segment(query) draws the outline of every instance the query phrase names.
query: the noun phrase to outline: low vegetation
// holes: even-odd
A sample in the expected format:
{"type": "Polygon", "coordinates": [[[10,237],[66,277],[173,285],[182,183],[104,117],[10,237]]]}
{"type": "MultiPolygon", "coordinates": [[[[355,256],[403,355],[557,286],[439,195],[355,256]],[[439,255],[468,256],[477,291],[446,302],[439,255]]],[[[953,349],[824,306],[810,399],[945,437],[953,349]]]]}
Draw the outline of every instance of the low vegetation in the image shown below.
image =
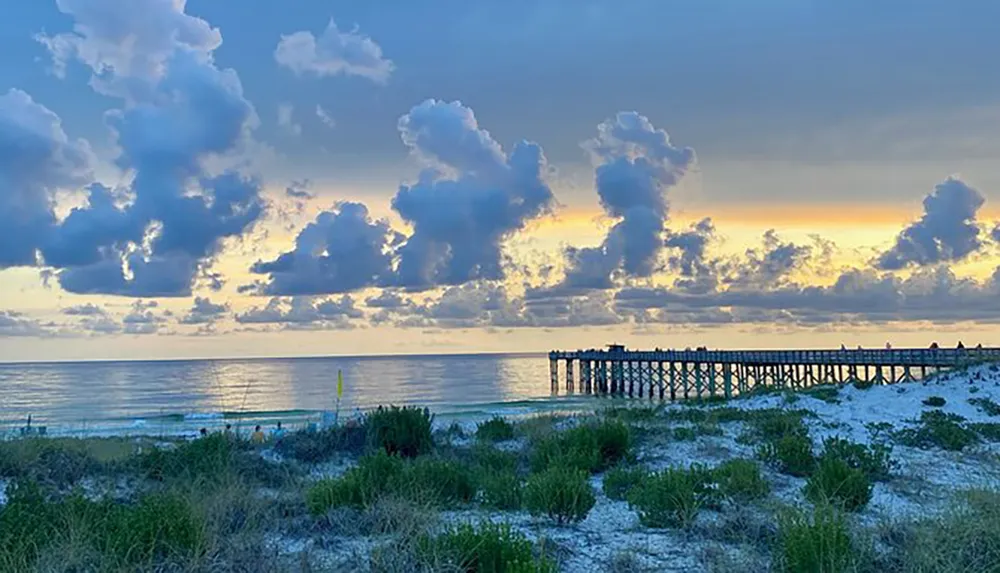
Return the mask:
{"type": "Polygon", "coordinates": [[[529,477],[524,490],[524,505],[533,515],[545,515],[560,525],[582,521],[597,502],[586,472],[575,468],[564,466],[553,466],[529,477]]]}
{"type": "Polygon", "coordinates": [[[855,558],[855,549],[845,517],[831,506],[818,505],[811,513],[799,510],[789,510],[780,515],[778,543],[776,554],[776,569],[788,573],[839,573],[850,570],[855,558]]]}
{"type": "Polygon", "coordinates": [[[554,466],[564,466],[593,473],[599,472],[629,458],[632,446],[632,437],[628,426],[618,420],[603,420],[598,422],[581,425],[562,432],[551,434],[535,442],[532,447],[531,467],[536,472],[554,466]]]}
{"type": "Polygon", "coordinates": [[[433,448],[432,426],[433,418],[429,410],[412,407],[398,407],[394,406],[387,408],[379,406],[376,410],[366,415],[362,423],[370,447],[374,449],[383,449],[390,455],[397,454],[403,457],[411,458],[430,453],[433,448]]]}
{"type": "Polygon", "coordinates": [[[602,482],[602,487],[605,494],[608,498],[621,501],[626,500],[629,494],[634,488],[645,480],[649,475],[649,471],[644,468],[637,466],[616,466],[605,473],[602,482]]]}
{"type": "Polygon", "coordinates": [[[827,456],[821,459],[814,474],[810,476],[805,486],[804,491],[806,498],[816,504],[826,504],[833,505],[848,511],[857,511],[864,507],[871,499],[873,486],[869,478],[861,469],[853,468],[843,459],[831,456],[827,456]]]}
{"type": "Polygon", "coordinates": [[[937,408],[942,407],[946,404],[946,399],[942,397],[938,396],[931,396],[924,399],[922,403],[926,406],[933,407],[937,408]]]}
{"type": "Polygon", "coordinates": [[[633,488],[628,495],[629,504],[637,510],[642,524],[654,528],[677,527],[687,528],[692,525],[700,509],[710,504],[713,498],[710,473],[707,469],[700,467],[685,468],[671,468],[651,474],[633,488]]]}
{"type": "Polygon", "coordinates": [[[426,536],[420,539],[417,546],[418,562],[426,568],[436,571],[459,571],[475,573],[554,573],[557,569],[555,562],[532,544],[523,534],[515,532],[507,525],[486,522],[478,526],[466,524],[453,527],[435,536],[426,536]]]}
{"type": "Polygon", "coordinates": [[[502,417],[494,416],[494,417],[477,425],[476,435],[477,439],[488,442],[501,442],[513,439],[515,436],[514,425],[502,417]]]}
{"type": "Polygon", "coordinates": [[[981,438],[977,432],[966,425],[966,421],[962,416],[937,410],[927,410],[922,413],[916,426],[897,431],[894,438],[901,444],[908,446],[927,449],[937,447],[945,450],[960,451],[979,442],[981,438]]]}

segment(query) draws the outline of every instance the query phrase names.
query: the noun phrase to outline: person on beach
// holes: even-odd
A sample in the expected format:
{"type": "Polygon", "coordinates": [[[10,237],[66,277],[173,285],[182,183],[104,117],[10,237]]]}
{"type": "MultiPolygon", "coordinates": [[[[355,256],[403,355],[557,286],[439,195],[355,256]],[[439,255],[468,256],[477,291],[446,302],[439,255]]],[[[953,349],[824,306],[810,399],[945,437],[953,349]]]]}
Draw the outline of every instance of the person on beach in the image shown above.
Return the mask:
{"type": "Polygon", "coordinates": [[[264,442],[265,437],[260,425],[257,425],[251,437],[252,443],[260,444],[264,442]]]}
{"type": "Polygon", "coordinates": [[[275,428],[272,432],[272,437],[275,441],[279,440],[283,437],[284,433],[284,429],[282,427],[282,422],[278,421],[275,428]]]}
{"type": "Polygon", "coordinates": [[[207,428],[203,427],[199,430],[200,437],[206,437],[208,434],[207,428]]]}

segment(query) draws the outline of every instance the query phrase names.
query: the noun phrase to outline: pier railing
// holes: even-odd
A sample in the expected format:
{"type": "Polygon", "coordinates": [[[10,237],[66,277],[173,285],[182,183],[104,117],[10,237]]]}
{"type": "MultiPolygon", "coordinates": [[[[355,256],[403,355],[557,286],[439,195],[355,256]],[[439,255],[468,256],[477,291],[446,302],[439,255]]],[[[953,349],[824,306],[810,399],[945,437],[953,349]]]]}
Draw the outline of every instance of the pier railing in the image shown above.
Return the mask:
{"type": "Polygon", "coordinates": [[[826,383],[892,384],[922,379],[937,372],[985,362],[1000,362],[1000,348],[851,349],[831,350],[667,350],[635,351],[614,347],[608,350],[553,351],[549,353],[552,391],[558,393],[560,382],[560,362],[564,363],[566,392],[657,397],[670,400],[716,396],[729,397],[765,386],[799,389],[826,383]]]}

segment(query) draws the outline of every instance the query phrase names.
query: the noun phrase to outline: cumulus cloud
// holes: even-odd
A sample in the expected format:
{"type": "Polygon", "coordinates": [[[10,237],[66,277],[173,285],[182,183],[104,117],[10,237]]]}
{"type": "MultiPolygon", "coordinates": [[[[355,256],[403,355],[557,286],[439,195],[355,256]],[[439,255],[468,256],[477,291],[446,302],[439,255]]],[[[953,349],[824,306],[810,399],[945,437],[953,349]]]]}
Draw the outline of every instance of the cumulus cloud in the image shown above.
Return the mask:
{"type": "Polygon", "coordinates": [[[380,46],[368,36],[363,34],[356,28],[349,31],[341,31],[332,18],[326,29],[317,37],[310,31],[299,31],[289,35],[282,35],[274,53],[274,58],[279,64],[288,68],[297,74],[312,74],[319,77],[342,75],[351,75],[363,77],[378,83],[385,83],[395,68],[392,61],[384,57],[380,46]]]}
{"type": "Polygon", "coordinates": [[[198,324],[209,324],[213,323],[230,312],[230,307],[228,303],[216,304],[206,297],[196,297],[191,308],[186,315],[179,320],[180,323],[189,325],[198,324]]]}
{"type": "Polygon", "coordinates": [[[102,316],[106,314],[106,312],[103,308],[91,303],[81,305],[73,306],[62,309],[62,313],[69,316],[102,316]]]}
{"type": "Polygon", "coordinates": [[[612,274],[620,269],[625,276],[648,277],[658,270],[657,262],[664,245],[664,227],[668,217],[667,193],[695,164],[695,154],[693,149],[674,147],[666,131],[657,128],[645,117],[635,112],[619,112],[616,117],[599,124],[597,138],[584,142],[583,147],[589,151],[595,166],[595,183],[602,207],[608,216],[617,220],[601,246],[594,248],[574,248],[567,251],[567,271],[565,281],[568,285],[589,288],[610,288],[613,282],[612,274]]]}
{"type": "Polygon", "coordinates": [[[385,220],[372,220],[366,207],[360,203],[345,202],[337,205],[334,210],[322,212],[297,235],[294,250],[282,254],[272,261],[259,261],[252,266],[251,273],[268,274],[268,280],[241,287],[242,292],[272,295],[309,295],[347,292],[389,281],[392,274],[392,247],[397,238],[385,220]]]}
{"type": "Polygon", "coordinates": [[[10,267],[36,264],[37,252],[51,237],[56,220],[53,210],[54,193],[64,188],[75,188],[91,179],[91,153],[87,142],[68,138],[57,115],[20,90],[13,89],[0,96],[0,269],[10,267]]]}
{"type": "Polygon", "coordinates": [[[995,242],[1000,243],[1000,223],[998,223],[993,230],[992,229],[991,236],[992,238],[995,242]]]}
{"type": "Polygon", "coordinates": [[[725,282],[738,289],[755,289],[764,290],[781,286],[788,278],[791,273],[805,265],[812,253],[811,247],[784,241],[778,236],[775,229],[765,231],[762,249],[748,249],[745,253],[745,259],[735,264],[732,269],[732,275],[725,278],[725,282]]]}
{"type": "Polygon", "coordinates": [[[959,261],[978,250],[982,245],[979,226],[976,221],[976,213],[986,201],[981,193],[956,177],[950,177],[937,186],[923,201],[924,214],[919,220],[909,225],[897,236],[894,246],[876,259],[876,267],[885,270],[899,270],[909,265],[926,266],[942,262],[959,261]]]}
{"type": "Polygon", "coordinates": [[[307,180],[303,180],[301,181],[294,181],[286,188],[285,195],[290,198],[298,200],[306,200],[313,199],[315,196],[308,190],[311,186],[311,181],[307,180]]]}
{"type": "Polygon", "coordinates": [[[297,136],[302,134],[302,125],[294,121],[294,105],[287,103],[278,104],[277,111],[277,125],[288,133],[297,136]]]}
{"type": "Polygon", "coordinates": [[[392,201],[392,206],[413,228],[413,233],[399,250],[398,281],[400,285],[413,288],[461,284],[472,280],[504,278],[502,242],[533,219],[547,213],[553,205],[554,197],[545,179],[548,169],[542,150],[537,144],[521,141],[507,154],[485,129],[480,128],[472,110],[458,102],[428,100],[416,106],[399,120],[399,128],[403,141],[427,166],[414,184],[401,186],[392,201]]]}
{"type": "Polygon", "coordinates": [[[328,128],[333,129],[336,127],[336,121],[329,112],[320,105],[316,105],[315,113],[319,120],[328,128]]]}
{"type": "Polygon", "coordinates": [[[0,337],[45,337],[55,335],[50,325],[44,324],[36,320],[27,317],[23,314],[19,312],[8,310],[0,310],[0,337]]]}
{"type": "Polygon", "coordinates": [[[234,71],[217,69],[210,53],[221,43],[221,36],[204,21],[183,13],[184,1],[60,0],[59,9],[75,18],[74,32],[45,39],[57,64],[72,56],[92,69],[96,89],[125,99],[126,107],[106,114],[120,149],[117,165],[132,176],[130,184],[115,190],[92,185],[87,206],[75,209],[42,249],[46,264],[62,269],[56,275],[64,290],[80,293],[99,293],[129,296],[189,296],[197,278],[212,275],[205,271],[222,249],[224,238],[242,236],[265,212],[259,182],[232,169],[211,175],[204,166],[208,160],[233,154],[251,142],[250,132],[257,120],[253,107],[243,96],[242,87],[234,71]]]}
{"type": "Polygon", "coordinates": [[[681,275],[675,280],[675,287],[690,292],[706,292],[716,289],[718,281],[716,264],[708,258],[707,251],[709,244],[716,239],[716,229],[710,218],[705,218],[690,226],[688,230],[677,232],[666,230],[665,246],[673,250],[668,259],[669,268],[681,275]]]}
{"type": "Polygon", "coordinates": [[[236,315],[236,321],[242,324],[278,324],[290,329],[345,329],[355,327],[354,320],[363,318],[364,314],[356,307],[354,299],[348,295],[344,295],[338,299],[326,299],[322,300],[309,296],[298,296],[287,298],[273,297],[262,307],[254,307],[243,313],[236,315]]]}
{"type": "Polygon", "coordinates": [[[60,12],[73,16],[74,22],[73,32],[49,36],[42,34],[35,37],[51,52],[55,72],[61,76],[70,62],[75,59],[89,67],[93,72],[91,84],[100,93],[125,97],[140,97],[162,77],[179,49],[205,57],[222,43],[221,33],[202,19],[185,14],[186,0],[56,0],[60,12]]]}

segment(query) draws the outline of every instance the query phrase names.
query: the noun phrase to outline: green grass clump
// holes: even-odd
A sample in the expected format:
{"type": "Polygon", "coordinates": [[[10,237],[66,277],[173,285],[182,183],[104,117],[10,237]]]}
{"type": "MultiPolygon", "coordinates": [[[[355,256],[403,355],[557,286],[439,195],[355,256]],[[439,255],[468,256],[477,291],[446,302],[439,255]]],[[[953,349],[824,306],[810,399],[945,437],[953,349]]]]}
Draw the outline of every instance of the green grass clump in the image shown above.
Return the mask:
{"type": "Polygon", "coordinates": [[[532,470],[538,471],[557,465],[565,466],[590,472],[599,472],[628,458],[631,454],[632,439],[628,426],[618,421],[605,420],[598,423],[578,426],[568,430],[545,437],[534,444],[531,459],[532,470]]]}
{"type": "Polygon", "coordinates": [[[843,516],[832,507],[820,505],[815,508],[811,514],[798,511],[788,511],[779,518],[779,527],[776,569],[786,573],[841,573],[847,571],[852,562],[854,549],[846,521],[843,516]]]}
{"type": "Polygon", "coordinates": [[[476,432],[477,439],[488,442],[500,442],[510,440],[515,437],[515,430],[513,425],[505,419],[496,415],[491,419],[478,424],[476,432]]]}
{"type": "Polygon", "coordinates": [[[60,547],[73,546],[79,555],[86,555],[85,570],[162,570],[196,559],[205,549],[205,523],[187,499],[172,493],[156,493],[142,496],[135,505],[121,504],[110,501],[90,501],[77,494],[62,500],[48,500],[34,482],[20,482],[11,488],[9,501],[0,511],[0,571],[31,571],[40,559],[60,547]]]}
{"type": "Polygon", "coordinates": [[[870,501],[872,493],[872,485],[868,477],[862,470],[850,467],[847,462],[842,459],[834,457],[824,457],[820,462],[816,470],[805,485],[804,491],[805,497],[814,503],[835,505],[848,511],[856,511],[861,509],[870,501]]]}
{"type": "Polygon", "coordinates": [[[521,507],[523,496],[523,487],[521,478],[514,471],[501,471],[499,472],[487,472],[480,475],[479,482],[481,501],[484,506],[500,510],[516,510],[521,507]]]}
{"type": "Polygon", "coordinates": [[[988,398],[970,398],[968,402],[983,412],[990,416],[1000,416],[1000,404],[988,398]]]}
{"type": "Polygon", "coordinates": [[[898,464],[891,459],[892,446],[884,443],[875,443],[871,445],[856,443],[837,437],[830,437],[824,440],[822,458],[835,458],[843,460],[849,467],[861,470],[870,479],[876,481],[887,480],[898,464]]]}
{"type": "Polygon", "coordinates": [[[977,443],[981,440],[976,432],[965,425],[964,418],[956,414],[946,413],[939,410],[922,411],[917,427],[903,429],[895,432],[894,436],[899,443],[908,446],[927,449],[934,447],[952,451],[960,451],[969,446],[977,443]]]}
{"type": "Polygon", "coordinates": [[[699,423],[692,426],[681,426],[673,428],[672,434],[674,439],[678,441],[692,441],[701,436],[721,436],[725,433],[719,425],[710,423],[699,423]]]}
{"type": "Polygon", "coordinates": [[[604,417],[617,420],[628,423],[645,422],[653,421],[661,415],[663,411],[663,407],[659,405],[655,406],[633,407],[622,406],[608,407],[600,412],[604,417]]]}
{"type": "Polygon", "coordinates": [[[804,477],[810,475],[816,466],[816,459],[813,453],[811,440],[807,435],[795,434],[790,434],[764,444],[758,450],[758,456],[781,473],[797,477],[804,477]]]}
{"type": "Polygon", "coordinates": [[[628,495],[634,487],[643,482],[649,475],[649,471],[641,467],[617,466],[607,471],[603,478],[602,488],[606,496],[611,499],[622,501],[627,499],[628,495]]]}
{"type": "Polygon", "coordinates": [[[401,499],[441,506],[449,506],[470,502],[476,495],[478,488],[473,469],[457,461],[426,457],[408,461],[397,455],[390,455],[379,449],[376,453],[360,458],[357,466],[347,471],[339,478],[322,480],[310,486],[306,493],[307,508],[315,515],[320,515],[334,507],[368,508],[383,496],[393,496],[401,499]]]}
{"type": "Polygon", "coordinates": [[[502,472],[506,471],[513,472],[517,470],[519,462],[519,458],[517,454],[513,452],[503,451],[486,444],[475,444],[471,450],[472,458],[472,464],[478,469],[485,473],[494,472],[502,472]]]}
{"type": "Polygon", "coordinates": [[[529,477],[524,489],[524,505],[534,515],[546,515],[559,524],[573,523],[583,520],[596,503],[596,499],[589,481],[587,472],[569,467],[555,466],[529,477]]]}
{"type": "Polygon", "coordinates": [[[369,506],[382,495],[397,488],[402,481],[407,468],[402,458],[379,451],[374,454],[362,457],[356,466],[350,469],[338,478],[321,480],[312,485],[306,492],[306,504],[312,514],[316,515],[322,514],[333,507],[351,506],[359,508],[369,506]]]}
{"type": "Polygon", "coordinates": [[[942,397],[938,396],[929,396],[921,402],[926,406],[933,407],[943,407],[946,403],[946,399],[942,397]]]}
{"type": "Polygon", "coordinates": [[[835,404],[840,403],[839,396],[840,387],[836,385],[829,384],[814,386],[802,392],[811,397],[828,403],[835,404]]]}
{"type": "Polygon", "coordinates": [[[555,573],[557,569],[555,562],[543,554],[536,555],[535,547],[523,534],[513,531],[509,525],[486,522],[477,527],[467,524],[457,525],[433,537],[424,535],[417,543],[418,560],[429,570],[442,571],[459,571],[469,573],[555,573]]]}
{"type": "Polygon", "coordinates": [[[373,449],[384,449],[389,455],[396,454],[408,458],[413,458],[419,455],[430,453],[433,447],[432,427],[433,417],[428,409],[424,408],[392,406],[388,408],[380,406],[374,411],[369,413],[364,417],[363,424],[369,444],[373,449]]]}
{"type": "Polygon", "coordinates": [[[699,466],[687,469],[671,468],[651,474],[632,489],[628,496],[629,504],[639,512],[640,522],[649,527],[663,528],[668,527],[688,527],[693,524],[699,510],[713,502],[710,473],[699,466]]]}
{"type": "Polygon", "coordinates": [[[0,441],[0,477],[4,478],[34,481],[41,485],[62,488],[71,486],[84,477],[109,470],[109,464],[119,461],[131,453],[132,446],[119,439],[87,440],[68,438],[32,437],[0,441]]]}
{"type": "Polygon", "coordinates": [[[290,433],[285,436],[275,444],[275,451],[286,457],[309,463],[315,463],[325,461],[333,457],[338,451],[358,455],[362,453],[367,443],[365,427],[358,425],[348,426],[344,425],[318,431],[303,430],[290,433]]]}
{"type": "Polygon", "coordinates": [[[987,490],[967,492],[954,508],[942,516],[926,518],[909,525],[904,532],[902,546],[897,549],[898,570],[922,572],[939,571],[971,572],[976,571],[997,571],[1000,566],[1000,524],[1000,492],[987,490]]]}
{"type": "Polygon", "coordinates": [[[138,457],[138,465],[148,478],[157,480],[174,479],[209,480],[218,480],[225,476],[232,467],[233,461],[237,454],[237,449],[232,438],[224,434],[218,433],[181,443],[173,450],[153,448],[138,457]]]}
{"type": "Polygon", "coordinates": [[[717,484],[720,495],[737,502],[745,502],[766,497],[770,491],[769,485],[762,475],[758,464],[752,460],[740,459],[734,459],[723,463],[712,470],[713,481],[717,484]]]}

